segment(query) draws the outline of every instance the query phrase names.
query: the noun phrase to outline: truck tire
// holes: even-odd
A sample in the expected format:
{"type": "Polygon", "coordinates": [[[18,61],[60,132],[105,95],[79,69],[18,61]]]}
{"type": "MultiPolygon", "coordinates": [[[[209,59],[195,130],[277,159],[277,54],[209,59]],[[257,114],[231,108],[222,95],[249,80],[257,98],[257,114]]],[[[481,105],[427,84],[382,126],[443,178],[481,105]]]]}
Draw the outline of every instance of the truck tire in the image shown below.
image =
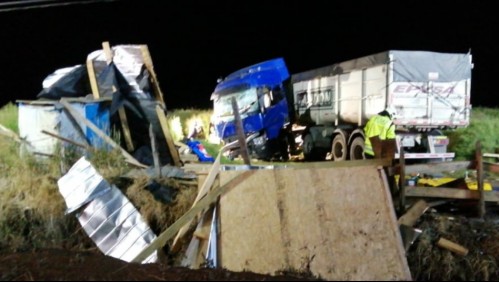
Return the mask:
{"type": "Polygon", "coordinates": [[[313,138],[311,134],[306,134],[304,138],[303,139],[302,149],[305,161],[311,161],[316,160],[317,156],[315,152],[316,150],[313,142],[313,138]]]}
{"type": "Polygon", "coordinates": [[[333,161],[342,161],[347,159],[347,154],[348,150],[347,149],[347,144],[345,139],[343,135],[341,134],[337,134],[334,138],[332,142],[331,152],[333,161]]]}
{"type": "Polygon", "coordinates": [[[355,137],[350,146],[350,159],[353,160],[360,160],[364,159],[364,153],[363,155],[364,149],[364,144],[365,144],[364,140],[365,139],[360,136],[356,136],[358,137],[355,137]]]}

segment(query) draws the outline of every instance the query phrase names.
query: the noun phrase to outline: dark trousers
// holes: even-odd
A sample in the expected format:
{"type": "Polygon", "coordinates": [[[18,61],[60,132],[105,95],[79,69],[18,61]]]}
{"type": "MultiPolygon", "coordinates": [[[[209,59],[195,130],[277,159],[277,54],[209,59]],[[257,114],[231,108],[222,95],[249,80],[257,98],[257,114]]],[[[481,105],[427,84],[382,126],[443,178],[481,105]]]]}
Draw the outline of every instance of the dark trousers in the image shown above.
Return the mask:
{"type": "Polygon", "coordinates": [[[372,155],[364,153],[365,159],[373,159],[376,158],[372,155]]]}

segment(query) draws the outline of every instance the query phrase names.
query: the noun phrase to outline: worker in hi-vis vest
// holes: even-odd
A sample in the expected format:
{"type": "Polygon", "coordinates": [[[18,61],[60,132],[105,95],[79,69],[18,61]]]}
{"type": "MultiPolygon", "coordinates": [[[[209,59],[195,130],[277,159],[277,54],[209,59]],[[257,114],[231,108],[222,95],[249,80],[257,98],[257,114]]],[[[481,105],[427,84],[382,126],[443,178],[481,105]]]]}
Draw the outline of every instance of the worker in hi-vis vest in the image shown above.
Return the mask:
{"type": "Polygon", "coordinates": [[[394,107],[389,106],[384,110],[376,115],[371,117],[364,128],[365,136],[364,155],[366,159],[373,159],[375,155],[372,144],[370,138],[376,136],[378,136],[380,140],[395,139],[395,126],[391,120],[396,116],[396,111],[394,107]]]}

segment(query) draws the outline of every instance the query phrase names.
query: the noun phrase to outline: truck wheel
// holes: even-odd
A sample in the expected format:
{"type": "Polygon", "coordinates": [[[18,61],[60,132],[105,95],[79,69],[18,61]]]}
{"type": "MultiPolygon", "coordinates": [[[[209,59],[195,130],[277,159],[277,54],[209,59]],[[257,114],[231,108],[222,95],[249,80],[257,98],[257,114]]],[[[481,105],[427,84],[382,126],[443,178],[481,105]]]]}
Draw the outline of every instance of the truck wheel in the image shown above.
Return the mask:
{"type": "Polygon", "coordinates": [[[303,139],[302,149],[305,160],[309,161],[314,160],[315,160],[315,156],[316,158],[314,151],[315,151],[313,141],[311,134],[306,134],[304,138],[303,139]]]}
{"type": "Polygon", "coordinates": [[[280,155],[280,159],[283,161],[288,161],[289,159],[289,147],[290,147],[287,135],[285,134],[281,134],[280,138],[279,147],[280,155]]]}
{"type": "Polygon", "coordinates": [[[334,161],[339,161],[346,160],[347,158],[347,148],[346,141],[343,135],[339,134],[337,134],[334,138],[332,142],[332,147],[331,151],[332,155],[334,161]]]}
{"type": "Polygon", "coordinates": [[[356,137],[355,137],[350,146],[350,159],[353,160],[360,160],[364,159],[364,154],[363,156],[364,148],[364,139],[360,136],[356,137]]]}

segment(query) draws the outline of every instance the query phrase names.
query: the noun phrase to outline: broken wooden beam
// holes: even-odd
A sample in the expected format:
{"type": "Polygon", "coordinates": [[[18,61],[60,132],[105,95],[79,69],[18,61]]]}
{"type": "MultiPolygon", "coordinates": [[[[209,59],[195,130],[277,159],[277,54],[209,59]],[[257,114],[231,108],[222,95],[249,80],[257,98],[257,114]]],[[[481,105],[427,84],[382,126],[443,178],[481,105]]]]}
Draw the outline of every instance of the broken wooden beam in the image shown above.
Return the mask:
{"type": "MultiPolygon", "coordinates": [[[[408,174],[418,173],[425,174],[431,174],[437,172],[450,171],[470,169],[475,169],[475,161],[454,161],[452,162],[429,163],[427,164],[413,164],[405,166],[405,173],[408,174]]],[[[396,174],[400,174],[400,165],[395,165],[393,173],[396,174]]]]}
{"type": "MultiPolygon", "coordinates": [[[[480,196],[479,191],[466,189],[457,188],[439,187],[438,188],[432,187],[407,187],[405,193],[406,191],[406,197],[422,197],[437,198],[460,199],[479,200],[480,196]]],[[[489,202],[499,202],[499,193],[496,191],[484,191],[484,201],[489,202]]]]}
{"type": "Polygon", "coordinates": [[[398,219],[398,224],[401,225],[405,225],[411,227],[413,227],[417,221],[425,212],[429,207],[425,200],[420,200],[415,203],[415,204],[411,206],[407,212],[398,219]]]}
{"type": "Polygon", "coordinates": [[[463,256],[467,255],[469,250],[466,248],[462,246],[447,239],[443,238],[439,238],[439,239],[437,242],[437,246],[444,248],[457,254],[463,256]]]}
{"type": "Polygon", "coordinates": [[[237,135],[237,138],[239,142],[239,151],[245,165],[251,165],[250,161],[249,154],[245,137],[242,121],[241,117],[239,113],[239,109],[236,101],[234,97],[232,97],[231,101],[232,105],[232,109],[234,114],[235,123],[237,135]]]}
{"type": "Polygon", "coordinates": [[[48,135],[61,140],[63,141],[79,147],[89,150],[91,147],[85,144],[80,143],[61,136],[54,133],[50,132],[46,130],[42,130],[41,132],[48,135]]]}
{"type": "Polygon", "coordinates": [[[398,182],[399,188],[399,201],[398,212],[401,214],[405,213],[406,193],[405,176],[407,172],[406,169],[405,160],[405,156],[404,151],[402,145],[400,148],[400,155],[399,159],[400,167],[400,171],[399,184],[398,182]]]}
{"type": "Polygon", "coordinates": [[[165,113],[160,105],[156,105],[156,113],[158,117],[162,131],[166,140],[166,144],[168,148],[173,161],[173,164],[178,167],[182,166],[180,159],[179,153],[175,145],[169,129],[168,124],[165,113]]]}
{"type": "Polygon", "coordinates": [[[150,75],[150,81],[157,100],[164,107],[165,107],[165,103],[163,94],[160,88],[154,68],[151,56],[147,45],[141,45],[140,47],[143,60],[145,66],[150,75]]]}

